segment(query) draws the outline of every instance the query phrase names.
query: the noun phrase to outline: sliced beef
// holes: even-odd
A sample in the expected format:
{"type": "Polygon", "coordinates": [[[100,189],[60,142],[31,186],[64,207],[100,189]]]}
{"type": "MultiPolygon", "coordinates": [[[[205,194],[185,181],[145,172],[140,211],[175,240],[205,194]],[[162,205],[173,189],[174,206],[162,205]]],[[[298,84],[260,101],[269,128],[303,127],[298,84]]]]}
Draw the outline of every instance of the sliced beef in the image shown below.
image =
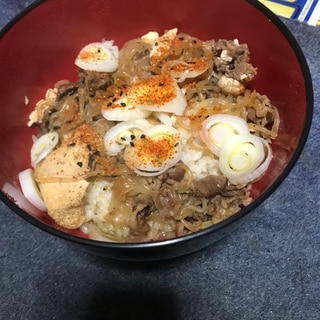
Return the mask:
{"type": "Polygon", "coordinates": [[[61,84],[58,88],[56,99],[54,103],[48,107],[44,113],[42,120],[40,124],[41,133],[45,133],[52,129],[58,131],[59,135],[66,133],[78,126],[84,122],[88,122],[99,119],[101,106],[93,104],[88,96],[94,96],[96,91],[100,90],[104,90],[113,82],[109,73],[87,71],[79,69],[79,73],[80,77],[79,81],[61,84]]]}
{"type": "Polygon", "coordinates": [[[91,96],[93,96],[97,90],[105,90],[108,86],[112,85],[113,81],[111,76],[109,73],[103,72],[87,71],[80,69],[79,68],[78,74],[79,72],[80,80],[82,84],[89,94],[91,96]]]}
{"type": "Polygon", "coordinates": [[[193,182],[194,188],[196,193],[202,196],[209,198],[209,197],[213,197],[219,194],[224,194],[226,190],[227,184],[227,178],[224,176],[220,175],[216,176],[214,175],[210,175],[200,180],[196,180],[193,182]]]}
{"type": "Polygon", "coordinates": [[[238,44],[237,41],[225,40],[220,40],[215,42],[213,46],[214,56],[214,70],[219,74],[225,75],[226,77],[234,79],[242,83],[243,84],[247,84],[252,81],[252,80],[257,73],[257,69],[250,63],[250,52],[247,44],[238,44]]]}
{"type": "Polygon", "coordinates": [[[150,215],[152,210],[154,210],[154,206],[151,197],[148,196],[143,194],[137,194],[139,195],[135,196],[132,204],[132,209],[135,213],[136,211],[137,220],[142,220],[146,218],[150,215]]]}
{"type": "Polygon", "coordinates": [[[169,178],[170,178],[176,181],[181,181],[184,177],[186,170],[184,168],[177,166],[170,168],[167,173],[168,173],[169,178]]]}
{"type": "Polygon", "coordinates": [[[179,194],[175,191],[173,186],[167,185],[165,182],[161,187],[158,194],[157,198],[155,200],[155,204],[158,210],[162,216],[174,216],[179,210],[182,204],[181,198],[180,198],[179,194]]]}
{"type": "Polygon", "coordinates": [[[57,101],[61,100],[64,96],[69,95],[73,95],[77,92],[80,85],[80,81],[72,83],[72,82],[62,85],[58,87],[58,93],[57,91],[56,101],[57,101]]]}

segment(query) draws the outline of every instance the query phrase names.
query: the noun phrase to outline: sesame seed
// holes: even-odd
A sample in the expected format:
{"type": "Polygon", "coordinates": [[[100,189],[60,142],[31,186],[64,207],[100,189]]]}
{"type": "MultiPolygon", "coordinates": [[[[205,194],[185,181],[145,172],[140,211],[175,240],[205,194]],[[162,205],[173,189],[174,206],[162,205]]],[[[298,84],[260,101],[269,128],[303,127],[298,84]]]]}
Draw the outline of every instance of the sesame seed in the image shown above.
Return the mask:
{"type": "Polygon", "coordinates": [[[121,102],[120,104],[122,107],[126,107],[126,103],[125,102],[121,102]]]}

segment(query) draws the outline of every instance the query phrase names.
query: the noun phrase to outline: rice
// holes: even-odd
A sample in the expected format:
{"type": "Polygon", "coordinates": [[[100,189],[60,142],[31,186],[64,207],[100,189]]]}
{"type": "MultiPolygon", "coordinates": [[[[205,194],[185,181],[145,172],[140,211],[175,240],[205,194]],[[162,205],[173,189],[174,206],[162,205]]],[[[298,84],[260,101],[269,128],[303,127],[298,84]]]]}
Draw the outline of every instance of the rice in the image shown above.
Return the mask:
{"type": "MultiPolygon", "coordinates": [[[[105,240],[115,237],[118,239],[124,238],[130,235],[130,226],[120,226],[109,222],[112,214],[110,204],[112,200],[113,193],[112,189],[113,183],[109,180],[105,178],[91,182],[88,187],[86,195],[84,199],[85,204],[84,209],[87,223],[86,226],[91,237],[97,240],[101,239],[101,234],[97,234],[97,230],[91,230],[93,226],[92,223],[98,227],[102,233],[102,235],[105,234],[107,238],[102,238],[105,240]]],[[[192,149],[185,143],[183,150],[183,155],[181,161],[190,168],[194,179],[200,179],[210,175],[215,175],[219,174],[218,161],[212,157],[207,155],[203,155],[203,152],[192,149]]],[[[176,225],[172,222],[167,225],[156,221],[149,221],[148,223],[150,227],[149,237],[153,239],[153,234],[158,234],[158,232],[166,234],[174,231],[176,225]],[[162,230],[164,226],[166,226],[166,230],[162,230]]]]}
{"type": "Polygon", "coordinates": [[[190,137],[190,133],[183,129],[179,127],[179,131],[181,135],[181,142],[183,146],[181,161],[187,166],[188,166],[193,175],[193,179],[201,179],[206,177],[209,175],[220,175],[218,161],[213,155],[207,155],[201,150],[196,150],[191,148],[187,142],[190,137]]]}
{"type": "Polygon", "coordinates": [[[106,217],[111,214],[110,205],[112,198],[113,193],[112,188],[113,184],[107,179],[101,179],[91,182],[88,187],[86,195],[84,198],[84,209],[87,223],[86,226],[91,238],[95,238],[97,240],[112,240],[113,237],[117,238],[123,238],[128,236],[130,232],[129,226],[119,226],[108,221],[107,221],[106,217]],[[93,227],[92,223],[98,227],[102,233],[107,235],[107,238],[103,238],[96,228],[94,228],[94,232],[91,232],[93,227]]]}
{"type": "Polygon", "coordinates": [[[201,179],[206,177],[209,175],[219,175],[218,160],[211,156],[203,155],[203,151],[197,151],[192,149],[187,145],[184,146],[182,157],[182,162],[189,167],[193,175],[194,179],[201,179]]]}
{"type": "MultiPolygon", "coordinates": [[[[113,185],[111,181],[104,178],[91,182],[88,188],[84,199],[85,203],[85,210],[86,220],[97,224],[107,233],[116,231],[112,224],[106,222],[106,217],[111,211],[109,207],[111,202],[113,193],[112,189],[113,185]]],[[[179,127],[179,131],[181,135],[181,142],[183,146],[181,161],[191,170],[194,179],[201,179],[206,177],[209,175],[217,175],[221,174],[219,170],[218,161],[213,155],[204,154],[204,152],[200,150],[196,150],[190,147],[190,146],[187,142],[190,137],[190,133],[179,127]]]]}
{"type": "Polygon", "coordinates": [[[91,182],[88,187],[86,195],[84,199],[85,203],[85,213],[87,221],[92,221],[96,222],[103,221],[104,217],[109,210],[109,205],[112,198],[112,183],[106,179],[102,179],[94,182],[91,182]]]}

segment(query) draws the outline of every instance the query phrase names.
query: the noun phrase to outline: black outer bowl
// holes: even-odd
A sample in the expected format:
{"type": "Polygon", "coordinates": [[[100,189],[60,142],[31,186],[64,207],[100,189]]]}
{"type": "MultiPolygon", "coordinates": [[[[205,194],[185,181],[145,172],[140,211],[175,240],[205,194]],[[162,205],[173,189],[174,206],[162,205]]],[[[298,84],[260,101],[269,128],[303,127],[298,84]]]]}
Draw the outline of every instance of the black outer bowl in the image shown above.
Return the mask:
{"type": "MultiPolygon", "coordinates": [[[[52,235],[68,241],[86,251],[109,258],[133,261],[149,261],[162,260],[181,256],[194,252],[212,244],[224,237],[244,222],[247,216],[277,189],[293,168],[300,155],[306,141],[311,124],[313,108],[313,93],[311,77],[305,58],[298,44],[290,32],[279,18],[257,1],[231,1],[224,5],[222,0],[212,1],[217,9],[216,20],[220,15],[219,10],[227,10],[230,6],[234,6],[233,12],[240,12],[244,19],[251,19],[245,11],[238,10],[242,5],[264,17],[260,27],[269,27],[270,22],[277,31],[288,43],[298,62],[301,74],[304,79],[305,100],[306,108],[299,137],[293,137],[297,140],[295,148],[291,151],[286,164],[276,168],[277,164],[269,170],[275,173],[269,186],[262,186],[262,191],[250,205],[244,208],[238,213],[224,221],[204,230],[183,237],[151,243],[136,243],[124,244],[95,241],[79,237],[74,234],[70,234],[54,228],[48,223],[27,212],[21,204],[25,202],[19,193],[17,183],[12,183],[10,188],[4,186],[7,181],[13,181],[12,172],[18,172],[23,167],[10,170],[10,164],[2,165],[0,169],[0,174],[2,190],[0,194],[1,200],[18,215],[36,227],[52,235]]],[[[24,23],[24,19],[39,8],[53,3],[55,1],[37,1],[26,9],[8,24],[0,33],[1,43],[6,37],[13,36],[17,25],[24,23]]],[[[170,23],[175,23],[183,26],[182,18],[178,16],[169,18],[170,23]]],[[[182,7],[183,0],[173,4],[172,13],[182,7]]],[[[48,12],[49,21],[54,21],[54,16],[48,12]]],[[[223,32],[223,26],[215,32],[223,32]]],[[[147,21],[153,28],[152,19],[147,21]]],[[[22,129],[22,134],[27,134],[27,130],[22,129]]],[[[0,129],[5,126],[1,120],[0,129]]],[[[185,28],[187,32],[192,33],[191,29],[185,28]]],[[[92,1],[88,6],[100,1],[92,1]]],[[[239,34],[243,28],[239,24],[239,34]]],[[[82,7],[86,6],[79,0],[78,4],[82,3],[82,7]]],[[[65,0],[57,1],[63,4],[65,0]]],[[[197,4],[189,5],[194,8],[197,4]]],[[[113,7],[112,0],[109,7],[113,7]]],[[[105,7],[108,9],[109,1],[105,7]]],[[[210,0],[205,3],[210,5],[210,0]]],[[[193,9],[186,10],[190,13],[193,9]]],[[[248,32],[244,26],[244,32],[248,32]]],[[[5,136],[8,132],[2,132],[5,136]]],[[[231,23],[231,28],[235,26],[231,23]]]]}

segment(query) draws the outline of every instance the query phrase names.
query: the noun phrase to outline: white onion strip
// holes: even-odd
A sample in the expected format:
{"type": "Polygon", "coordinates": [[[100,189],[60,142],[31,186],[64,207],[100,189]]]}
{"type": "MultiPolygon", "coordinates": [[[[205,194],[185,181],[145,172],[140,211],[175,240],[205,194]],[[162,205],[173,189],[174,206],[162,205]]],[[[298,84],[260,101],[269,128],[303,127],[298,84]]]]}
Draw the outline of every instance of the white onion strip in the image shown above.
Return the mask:
{"type": "Polygon", "coordinates": [[[40,193],[36,184],[33,177],[33,170],[30,168],[19,173],[19,180],[23,194],[28,199],[30,203],[40,210],[43,211],[47,211],[47,210],[46,206],[41,197],[40,193]]]}

